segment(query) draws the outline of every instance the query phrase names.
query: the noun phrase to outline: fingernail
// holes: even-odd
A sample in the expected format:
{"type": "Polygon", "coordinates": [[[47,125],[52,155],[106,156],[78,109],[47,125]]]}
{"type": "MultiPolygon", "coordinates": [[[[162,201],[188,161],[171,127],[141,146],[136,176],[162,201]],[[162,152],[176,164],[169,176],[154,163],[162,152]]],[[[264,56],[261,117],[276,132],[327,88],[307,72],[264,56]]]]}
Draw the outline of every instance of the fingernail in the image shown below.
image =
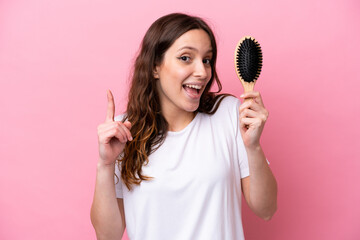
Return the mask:
{"type": "Polygon", "coordinates": [[[130,135],[130,141],[134,140],[133,139],[130,135]]]}
{"type": "Polygon", "coordinates": [[[242,94],[241,93],[240,98],[243,98],[244,96],[244,94],[242,94]]]}

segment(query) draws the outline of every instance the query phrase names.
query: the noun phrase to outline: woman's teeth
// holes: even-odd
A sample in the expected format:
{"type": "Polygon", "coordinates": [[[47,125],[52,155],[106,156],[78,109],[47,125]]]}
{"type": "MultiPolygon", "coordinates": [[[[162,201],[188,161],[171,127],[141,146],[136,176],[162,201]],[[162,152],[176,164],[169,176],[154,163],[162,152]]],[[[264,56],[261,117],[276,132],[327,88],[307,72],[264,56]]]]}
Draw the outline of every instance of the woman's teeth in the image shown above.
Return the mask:
{"type": "Polygon", "coordinates": [[[193,88],[199,90],[201,89],[201,86],[195,85],[185,85],[186,87],[193,88]]]}
{"type": "Polygon", "coordinates": [[[184,84],[183,87],[185,90],[192,94],[196,94],[195,95],[199,94],[202,87],[200,85],[184,84]]]}

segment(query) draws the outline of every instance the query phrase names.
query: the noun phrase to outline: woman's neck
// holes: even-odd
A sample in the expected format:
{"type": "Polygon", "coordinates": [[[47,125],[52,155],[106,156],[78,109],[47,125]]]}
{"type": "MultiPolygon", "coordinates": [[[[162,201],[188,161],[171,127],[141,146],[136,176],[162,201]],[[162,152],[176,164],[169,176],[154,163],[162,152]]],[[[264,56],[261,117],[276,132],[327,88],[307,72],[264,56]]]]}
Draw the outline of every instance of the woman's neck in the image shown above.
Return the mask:
{"type": "Polygon", "coordinates": [[[193,112],[187,112],[182,110],[178,111],[174,110],[172,111],[169,109],[164,110],[166,111],[162,111],[162,113],[169,125],[168,130],[173,132],[177,132],[182,130],[183,129],[194,119],[195,115],[195,113],[193,112]]]}

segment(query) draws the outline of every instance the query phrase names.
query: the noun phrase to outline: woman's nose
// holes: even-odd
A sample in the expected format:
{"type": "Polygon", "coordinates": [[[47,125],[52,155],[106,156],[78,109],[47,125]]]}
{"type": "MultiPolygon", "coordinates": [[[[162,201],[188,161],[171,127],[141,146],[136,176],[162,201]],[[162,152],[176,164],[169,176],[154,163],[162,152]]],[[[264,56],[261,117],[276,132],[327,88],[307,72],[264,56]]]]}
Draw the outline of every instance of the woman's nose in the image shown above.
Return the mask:
{"type": "Polygon", "coordinates": [[[198,77],[199,78],[203,79],[207,78],[208,73],[207,70],[206,66],[205,65],[202,60],[199,60],[195,62],[194,71],[194,76],[198,77]]]}

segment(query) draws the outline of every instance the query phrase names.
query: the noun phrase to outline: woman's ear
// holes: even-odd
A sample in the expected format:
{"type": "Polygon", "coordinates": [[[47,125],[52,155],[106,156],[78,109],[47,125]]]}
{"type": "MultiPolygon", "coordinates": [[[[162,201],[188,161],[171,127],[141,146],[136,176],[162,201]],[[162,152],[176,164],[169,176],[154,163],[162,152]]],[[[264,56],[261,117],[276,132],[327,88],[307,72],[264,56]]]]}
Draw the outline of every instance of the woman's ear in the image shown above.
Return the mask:
{"type": "Polygon", "coordinates": [[[155,66],[153,72],[153,76],[155,79],[159,79],[159,75],[158,71],[159,67],[157,66],[155,66]]]}

